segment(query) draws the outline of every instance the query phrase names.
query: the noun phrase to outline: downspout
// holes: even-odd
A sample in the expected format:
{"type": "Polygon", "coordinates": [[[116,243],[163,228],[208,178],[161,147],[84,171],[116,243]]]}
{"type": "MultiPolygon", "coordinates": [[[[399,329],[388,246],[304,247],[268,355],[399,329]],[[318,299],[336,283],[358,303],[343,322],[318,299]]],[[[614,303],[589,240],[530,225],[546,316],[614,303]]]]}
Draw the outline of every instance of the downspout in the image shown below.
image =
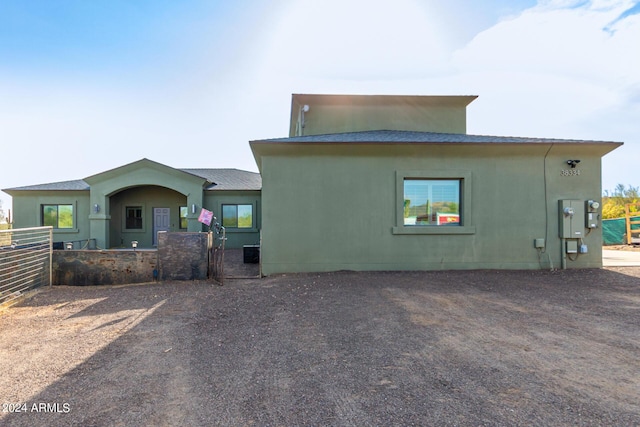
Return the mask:
{"type": "Polygon", "coordinates": [[[302,121],[302,109],[299,110],[298,118],[296,124],[295,136],[301,136],[302,134],[301,119],[302,121]]]}
{"type": "Polygon", "coordinates": [[[309,111],[309,105],[305,104],[305,105],[301,106],[299,110],[298,121],[297,119],[296,130],[296,136],[303,136],[303,133],[305,125],[305,113],[309,111]]]}
{"type": "MultiPolygon", "coordinates": [[[[549,217],[548,206],[548,194],[547,171],[547,158],[550,152],[554,146],[553,142],[545,154],[543,161],[543,170],[544,192],[545,204],[544,202],[545,212],[545,238],[544,247],[541,253],[543,254],[547,252],[548,238],[549,217]]],[[[561,255],[563,266],[563,270],[566,266],[566,261],[563,256],[563,251],[561,248],[561,255]]],[[[548,256],[551,266],[551,270],[553,270],[553,264],[549,253],[548,256]]],[[[563,245],[565,243],[560,243],[563,245]]]]}

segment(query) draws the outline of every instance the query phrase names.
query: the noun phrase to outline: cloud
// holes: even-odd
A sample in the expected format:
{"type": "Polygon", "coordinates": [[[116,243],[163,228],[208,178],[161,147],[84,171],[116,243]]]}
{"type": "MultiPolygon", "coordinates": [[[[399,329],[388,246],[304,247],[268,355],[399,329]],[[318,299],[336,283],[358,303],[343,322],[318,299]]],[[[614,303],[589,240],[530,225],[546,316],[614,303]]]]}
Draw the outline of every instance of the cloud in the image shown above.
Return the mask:
{"type": "Polygon", "coordinates": [[[516,18],[501,22],[492,28],[480,34],[467,46],[455,55],[456,63],[466,69],[501,70],[526,70],[539,73],[570,74],[579,78],[595,79],[611,83],[616,80],[611,77],[636,79],[639,56],[626,60],[620,54],[626,49],[632,49],[637,40],[636,36],[640,34],[638,26],[619,23],[620,33],[612,35],[601,29],[625,8],[625,2],[618,2],[617,7],[595,8],[593,4],[576,9],[541,7],[529,9],[516,18]]]}
{"type": "Polygon", "coordinates": [[[613,188],[618,182],[639,185],[634,159],[640,158],[640,124],[640,55],[636,55],[640,31],[639,1],[621,0],[545,0],[519,13],[513,8],[530,2],[501,2],[509,7],[507,17],[499,18],[495,9],[480,16],[486,8],[464,1],[402,0],[392,3],[380,0],[295,0],[279,0],[260,7],[208,7],[187,13],[167,20],[158,20],[120,56],[115,54],[92,68],[90,61],[14,71],[0,65],[0,137],[6,157],[21,158],[29,146],[29,170],[15,166],[5,169],[0,188],[83,177],[145,157],[177,167],[235,167],[256,170],[247,140],[286,136],[291,93],[436,94],[481,95],[469,108],[468,132],[485,134],[618,140],[627,145],[604,158],[604,188],[613,188]],[[486,30],[472,37],[471,25],[478,20],[486,30]],[[170,35],[158,36],[154,31],[168,27],[170,35]]]}
{"type": "Polygon", "coordinates": [[[459,73],[455,80],[476,87],[481,98],[470,108],[476,108],[470,116],[471,130],[480,128],[482,133],[518,132],[524,136],[541,136],[625,141],[624,147],[605,157],[604,161],[603,188],[612,188],[618,182],[638,181],[639,176],[633,176],[635,158],[640,158],[640,125],[637,118],[640,113],[640,55],[635,54],[640,36],[640,15],[636,14],[637,2],[608,0],[586,2],[551,0],[543,2],[511,19],[503,21],[476,36],[467,46],[454,54],[453,61],[459,73]]]}
{"type": "Polygon", "coordinates": [[[392,79],[432,75],[444,72],[449,63],[448,59],[450,42],[447,29],[441,26],[434,11],[425,4],[412,0],[399,0],[395,2],[356,0],[352,1],[328,0],[321,2],[308,1],[290,2],[281,12],[271,32],[263,66],[265,72],[272,76],[286,74],[303,74],[310,78],[363,80],[392,79]]]}

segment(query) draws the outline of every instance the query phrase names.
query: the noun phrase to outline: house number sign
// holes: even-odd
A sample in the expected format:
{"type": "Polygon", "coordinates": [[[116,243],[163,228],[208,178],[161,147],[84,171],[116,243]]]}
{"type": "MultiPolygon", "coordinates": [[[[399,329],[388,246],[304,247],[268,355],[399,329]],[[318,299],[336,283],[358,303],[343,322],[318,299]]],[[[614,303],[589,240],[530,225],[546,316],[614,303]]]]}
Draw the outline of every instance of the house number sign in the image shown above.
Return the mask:
{"type": "Polygon", "coordinates": [[[563,169],[560,174],[564,177],[575,176],[580,176],[581,174],[581,170],[579,169],[563,169]]]}

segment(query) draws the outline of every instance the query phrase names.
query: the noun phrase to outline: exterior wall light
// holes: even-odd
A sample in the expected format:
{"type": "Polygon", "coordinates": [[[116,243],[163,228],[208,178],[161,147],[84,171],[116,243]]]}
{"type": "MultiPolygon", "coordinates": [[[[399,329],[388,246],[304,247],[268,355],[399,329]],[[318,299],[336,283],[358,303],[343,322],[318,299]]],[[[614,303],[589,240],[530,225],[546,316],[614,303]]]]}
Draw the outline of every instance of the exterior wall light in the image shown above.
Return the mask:
{"type": "Polygon", "coordinates": [[[191,209],[192,214],[195,214],[196,212],[196,205],[194,204],[192,204],[191,209]]]}
{"type": "Polygon", "coordinates": [[[308,112],[310,108],[308,104],[307,106],[306,104],[301,107],[300,116],[300,124],[301,128],[304,128],[305,126],[305,113],[307,113],[308,112]]]}
{"type": "Polygon", "coordinates": [[[138,241],[135,240],[131,242],[131,245],[134,250],[135,251],[138,245],[138,241]]]}
{"type": "Polygon", "coordinates": [[[66,241],[65,246],[67,250],[72,250],[73,248],[73,242],[67,242],[66,241]]]}
{"type": "Polygon", "coordinates": [[[99,204],[95,203],[97,204],[94,204],[93,209],[93,213],[96,214],[100,212],[100,208],[99,204]]]}

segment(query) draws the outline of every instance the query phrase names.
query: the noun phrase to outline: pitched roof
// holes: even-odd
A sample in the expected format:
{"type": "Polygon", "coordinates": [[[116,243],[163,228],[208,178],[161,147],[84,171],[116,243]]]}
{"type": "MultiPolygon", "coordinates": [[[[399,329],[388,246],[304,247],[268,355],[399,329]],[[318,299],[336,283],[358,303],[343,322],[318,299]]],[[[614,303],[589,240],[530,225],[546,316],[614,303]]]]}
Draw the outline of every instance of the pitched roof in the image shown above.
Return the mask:
{"type": "Polygon", "coordinates": [[[548,144],[574,144],[579,143],[586,144],[593,143],[597,144],[608,143],[621,145],[621,142],[568,139],[540,138],[501,136],[477,135],[410,131],[387,130],[378,130],[374,131],[367,131],[290,137],[250,141],[254,143],[420,143],[443,144],[548,144]]]}
{"type": "MultiPolygon", "coordinates": [[[[261,177],[259,173],[235,169],[178,169],[184,172],[192,174],[203,178],[212,183],[204,189],[208,190],[261,190],[261,177]]],[[[88,183],[83,180],[73,180],[71,181],[66,181],[18,187],[2,190],[5,191],[89,191],[90,187],[88,183]]]]}
{"type": "Polygon", "coordinates": [[[213,183],[205,188],[208,190],[261,190],[262,186],[261,177],[259,173],[235,169],[181,169],[182,171],[199,176],[213,183]]]}
{"type": "Polygon", "coordinates": [[[10,190],[13,191],[40,191],[38,190],[47,191],[88,191],[90,188],[88,184],[83,180],[73,180],[69,181],[64,181],[51,183],[39,184],[27,186],[18,187],[7,189],[2,190],[4,191],[10,190]]]}

